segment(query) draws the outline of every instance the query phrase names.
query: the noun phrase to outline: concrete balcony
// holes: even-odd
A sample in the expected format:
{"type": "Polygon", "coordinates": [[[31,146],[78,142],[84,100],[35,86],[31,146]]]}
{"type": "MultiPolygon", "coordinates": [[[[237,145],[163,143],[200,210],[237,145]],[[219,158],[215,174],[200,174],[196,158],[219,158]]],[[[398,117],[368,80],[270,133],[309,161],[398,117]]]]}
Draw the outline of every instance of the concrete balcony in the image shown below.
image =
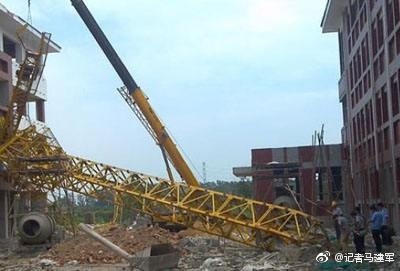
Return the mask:
{"type": "Polygon", "coordinates": [[[339,93],[339,100],[343,100],[342,99],[345,94],[347,89],[348,89],[347,78],[347,74],[345,70],[342,74],[340,79],[338,83],[339,93]]]}
{"type": "Polygon", "coordinates": [[[341,132],[341,137],[342,143],[347,143],[347,134],[346,127],[342,127],[341,132]]]}
{"type": "Polygon", "coordinates": [[[243,177],[252,176],[254,172],[254,171],[252,167],[234,167],[233,170],[233,174],[237,177],[243,177]]]}
{"type": "MultiPolygon", "coordinates": [[[[47,81],[45,77],[41,75],[41,77],[36,79],[33,83],[32,88],[32,92],[35,92],[35,95],[29,95],[28,100],[29,101],[35,101],[39,99],[46,100],[47,98],[47,81]]],[[[17,76],[16,72],[19,68],[20,64],[18,64],[13,58],[12,63],[12,82],[13,86],[15,86],[17,82],[17,76]]]]}

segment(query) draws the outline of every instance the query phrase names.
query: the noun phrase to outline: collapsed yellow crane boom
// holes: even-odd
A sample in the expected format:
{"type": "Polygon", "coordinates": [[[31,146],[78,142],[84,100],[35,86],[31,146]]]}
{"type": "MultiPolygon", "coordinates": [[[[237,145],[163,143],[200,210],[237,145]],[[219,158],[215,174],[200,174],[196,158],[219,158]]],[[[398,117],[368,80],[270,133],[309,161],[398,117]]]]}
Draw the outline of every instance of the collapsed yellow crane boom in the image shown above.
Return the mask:
{"type": "Polygon", "coordinates": [[[39,133],[33,125],[26,129],[18,132],[11,140],[0,146],[0,160],[7,168],[10,180],[17,191],[40,191],[47,192],[62,188],[88,196],[104,200],[104,192],[117,193],[126,197],[134,204],[134,208],[153,217],[187,226],[211,234],[249,245],[267,249],[272,247],[275,238],[288,242],[300,244],[304,242],[319,243],[328,241],[323,228],[319,220],[301,211],[215,191],[171,181],[116,167],[68,155],[64,151],[48,128],[39,133]]]}
{"type": "MultiPolygon", "coordinates": [[[[322,225],[316,218],[297,210],[202,188],[186,163],[144,95],[131,76],[81,0],[71,0],[95,37],[127,88],[127,93],[132,99],[135,107],[139,109],[157,143],[164,148],[178,172],[188,185],[167,180],[67,155],[58,143],[51,131],[46,127],[39,131],[32,125],[23,130],[18,130],[4,142],[0,143],[0,160],[3,172],[10,185],[18,192],[40,190],[46,192],[62,188],[88,196],[104,199],[104,192],[114,193],[127,198],[135,204],[133,207],[158,219],[183,225],[215,235],[262,248],[268,248],[276,237],[287,242],[320,242],[327,239],[322,225]]],[[[16,106],[22,108],[27,101],[25,97],[16,106]]],[[[122,200],[114,203],[124,205],[122,200]]]]}
{"type": "Polygon", "coordinates": [[[167,153],[175,168],[181,177],[188,185],[195,186],[201,186],[170,136],[162,123],[151,106],[143,92],[137,84],[116,52],[82,0],[71,0],[72,4],[88,28],[108,59],[123,82],[132,98],[135,102],[156,136],[157,142],[167,153]]]}

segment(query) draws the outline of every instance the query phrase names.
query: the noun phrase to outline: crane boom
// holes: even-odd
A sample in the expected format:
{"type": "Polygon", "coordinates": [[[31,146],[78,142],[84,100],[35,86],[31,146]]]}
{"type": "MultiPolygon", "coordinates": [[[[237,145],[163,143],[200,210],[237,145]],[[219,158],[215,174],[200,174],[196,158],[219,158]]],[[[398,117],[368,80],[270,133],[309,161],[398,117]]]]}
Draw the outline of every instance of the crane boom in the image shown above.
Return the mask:
{"type": "Polygon", "coordinates": [[[26,129],[17,131],[16,135],[5,143],[0,145],[0,160],[7,169],[8,179],[16,191],[34,191],[51,192],[60,188],[102,200],[111,201],[106,195],[116,193],[130,201],[129,206],[118,200],[112,203],[122,206],[126,206],[147,214],[161,221],[171,222],[249,245],[267,249],[272,249],[275,237],[285,242],[301,244],[304,242],[317,243],[328,241],[326,233],[319,220],[300,211],[280,206],[193,186],[189,186],[180,182],[175,182],[112,166],[68,155],[61,147],[49,128],[42,126],[39,130],[34,126],[30,126],[26,129]]]}
{"type": "Polygon", "coordinates": [[[175,168],[181,177],[188,185],[195,186],[201,186],[170,136],[159,118],[151,106],[146,96],[137,84],[105,35],[85,4],[82,0],[71,0],[71,2],[81,18],[84,22],[113,67],[126,87],[131,96],[154,132],[161,147],[165,149],[175,168]]]}

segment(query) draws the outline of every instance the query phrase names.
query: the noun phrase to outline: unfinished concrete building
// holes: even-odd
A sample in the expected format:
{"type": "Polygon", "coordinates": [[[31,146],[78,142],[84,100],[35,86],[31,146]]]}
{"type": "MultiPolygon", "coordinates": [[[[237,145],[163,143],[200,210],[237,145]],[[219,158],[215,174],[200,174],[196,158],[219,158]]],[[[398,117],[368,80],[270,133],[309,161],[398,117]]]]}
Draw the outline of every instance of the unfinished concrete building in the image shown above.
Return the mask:
{"type": "MultiPolygon", "coordinates": [[[[14,86],[16,82],[16,72],[19,66],[25,58],[26,51],[37,51],[41,38],[41,33],[37,29],[30,25],[23,19],[9,11],[0,3],[0,116],[5,116],[9,108],[9,103],[12,96],[14,86]]],[[[26,115],[20,123],[20,127],[26,127],[30,122],[38,126],[44,125],[45,117],[45,105],[47,90],[46,78],[43,75],[37,78],[38,82],[34,84],[37,88],[34,95],[30,95],[28,99],[28,105],[26,109],[26,115]]],[[[8,238],[15,224],[15,217],[13,214],[15,211],[13,187],[10,187],[2,175],[0,182],[0,238],[8,238]]],[[[49,53],[59,52],[60,48],[56,43],[50,42],[48,48],[49,53]]],[[[28,194],[27,197],[21,200],[26,202],[25,208],[31,208],[30,196],[28,194]]],[[[42,200],[46,201],[45,195],[42,200]]]]}
{"type": "Polygon", "coordinates": [[[343,199],[341,166],[342,166],[342,157],[341,144],[333,144],[329,145],[275,148],[253,149],[251,152],[252,167],[237,167],[232,170],[236,177],[252,176],[253,182],[253,197],[257,200],[268,202],[275,202],[276,204],[289,203],[290,207],[299,208],[308,213],[319,216],[327,215],[327,210],[332,200],[340,201],[343,199]],[[298,202],[291,202],[293,198],[298,202]]]}
{"type": "Polygon", "coordinates": [[[356,205],[362,205],[366,213],[369,205],[381,201],[387,204],[392,222],[399,231],[400,227],[399,212],[400,177],[400,1],[396,0],[375,1],[354,0],[350,1],[330,0],[327,4],[321,26],[324,33],[338,32],[340,59],[339,98],[342,105],[343,116],[342,140],[344,145],[346,157],[344,186],[346,191],[345,198],[349,209],[356,205]]]}

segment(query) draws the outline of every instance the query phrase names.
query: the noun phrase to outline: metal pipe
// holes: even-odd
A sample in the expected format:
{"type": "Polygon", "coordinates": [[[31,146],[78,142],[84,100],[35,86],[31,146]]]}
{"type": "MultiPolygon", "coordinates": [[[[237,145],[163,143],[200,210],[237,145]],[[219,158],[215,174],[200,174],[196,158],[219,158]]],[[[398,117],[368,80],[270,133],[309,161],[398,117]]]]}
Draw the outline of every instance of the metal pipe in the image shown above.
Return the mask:
{"type": "Polygon", "coordinates": [[[132,255],[131,255],[124,250],[119,247],[100,235],[98,233],[91,229],[86,225],[82,223],[81,222],[78,226],[80,230],[81,230],[87,234],[93,239],[97,241],[103,245],[129,262],[131,261],[132,255]]]}
{"type": "Polygon", "coordinates": [[[111,44],[108,40],[104,33],[101,29],[85,4],[82,0],[71,0],[71,2],[74,7],[94,37],[106,56],[109,60],[112,65],[127,88],[130,94],[138,88],[138,86],[133,78],[120,58],[111,44]]]}

